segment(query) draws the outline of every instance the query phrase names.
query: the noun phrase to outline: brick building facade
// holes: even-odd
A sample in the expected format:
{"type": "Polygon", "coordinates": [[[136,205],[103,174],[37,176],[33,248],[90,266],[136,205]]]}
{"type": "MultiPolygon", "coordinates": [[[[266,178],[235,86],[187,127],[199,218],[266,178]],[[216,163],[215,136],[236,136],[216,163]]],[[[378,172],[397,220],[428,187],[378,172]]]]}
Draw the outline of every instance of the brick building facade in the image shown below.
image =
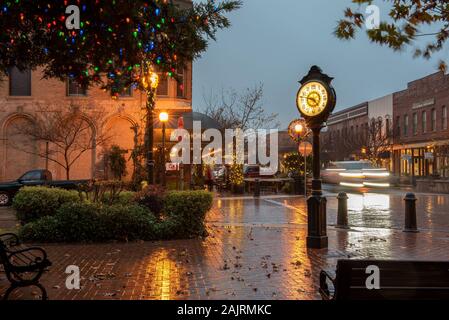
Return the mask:
{"type": "Polygon", "coordinates": [[[449,96],[449,75],[439,72],[409,83],[406,89],[394,94],[394,110],[393,114],[395,130],[393,152],[393,173],[399,176],[413,176],[417,177],[432,176],[449,177],[449,141],[448,120],[449,96]]]}
{"type": "Polygon", "coordinates": [[[442,72],[438,72],[408,83],[407,89],[332,114],[329,118],[327,125],[327,131],[323,133],[323,158],[331,161],[344,160],[355,160],[363,158],[363,147],[353,138],[366,134],[373,121],[383,121],[382,139],[387,139],[389,145],[388,152],[384,152],[385,157],[381,160],[382,166],[390,169],[395,176],[402,177],[432,177],[449,178],[449,124],[448,119],[449,97],[449,76],[442,72]]]}
{"type": "MultiPolygon", "coordinates": [[[[126,157],[128,161],[128,179],[132,172],[130,155],[133,148],[136,135],[132,127],[138,127],[139,140],[143,139],[145,94],[137,90],[131,89],[117,99],[112,98],[110,92],[105,91],[98,87],[89,88],[85,92],[67,81],[63,82],[56,79],[42,79],[40,70],[21,73],[16,69],[0,82],[0,180],[16,179],[27,170],[48,167],[56,179],[65,179],[64,169],[55,163],[46,161],[44,157],[36,155],[33,148],[43,148],[42,144],[20,148],[28,138],[13,131],[17,125],[33,125],[37,118],[38,114],[43,112],[42,106],[54,106],[63,107],[77,106],[84,120],[91,125],[90,131],[92,135],[92,149],[86,152],[75,162],[71,171],[70,178],[77,179],[97,177],[103,178],[105,173],[102,167],[102,155],[109,145],[116,144],[127,151],[126,157]],[[108,131],[110,138],[108,144],[100,147],[95,145],[95,136],[108,131]],[[94,118],[100,109],[105,115],[101,127],[96,127],[94,118]]],[[[170,128],[176,128],[180,115],[191,112],[192,92],[192,68],[189,64],[184,70],[180,71],[180,84],[175,80],[161,77],[156,104],[155,127],[155,147],[159,146],[161,139],[161,127],[157,116],[160,111],[167,111],[170,116],[166,137],[170,136],[170,128]]]]}
{"type": "Polygon", "coordinates": [[[358,159],[361,157],[361,147],[355,138],[359,137],[366,134],[368,123],[368,102],[364,102],[364,103],[333,113],[329,118],[327,122],[327,130],[322,135],[322,143],[323,161],[340,161],[358,159]]]}

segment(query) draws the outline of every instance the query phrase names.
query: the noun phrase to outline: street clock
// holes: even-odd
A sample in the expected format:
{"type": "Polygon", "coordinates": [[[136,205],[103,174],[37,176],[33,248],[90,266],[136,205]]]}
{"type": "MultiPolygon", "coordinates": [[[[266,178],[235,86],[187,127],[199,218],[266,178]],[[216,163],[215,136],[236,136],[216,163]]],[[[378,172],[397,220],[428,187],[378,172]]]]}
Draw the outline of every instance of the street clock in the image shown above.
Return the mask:
{"type": "Polygon", "coordinates": [[[327,119],[335,107],[336,103],[336,95],[335,91],[331,85],[332,78],[323,73],[321,69],[317,66],[313,66],[308,73],[300,82],[301,86],[297,94],[296,104],[299,111],[310,127],[321,126],[327,119]]]}

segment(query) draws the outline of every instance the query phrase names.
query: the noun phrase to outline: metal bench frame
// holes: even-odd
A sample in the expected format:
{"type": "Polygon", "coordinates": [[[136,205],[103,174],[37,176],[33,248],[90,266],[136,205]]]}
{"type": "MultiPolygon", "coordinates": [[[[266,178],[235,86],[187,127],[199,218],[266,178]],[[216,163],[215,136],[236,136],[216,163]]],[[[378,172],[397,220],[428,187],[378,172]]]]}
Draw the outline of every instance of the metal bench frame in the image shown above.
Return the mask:
{"type": "Polygon", "coordinates": [[[42,248],[36,247],[22,247],[19,239],[16,234],[10,233],[0,234],[0,264],[2,264],[7,278],[10,283],[10,287],[6,291],[3,296],[3,300],[7,300],[12,292],[18,288],[32,286],[38,287],[42,293],[42,300],[47,300],[48,298],[46,290],[39,282],[42,275],[51,264],[47,257],[46,253],[42,248]]]}

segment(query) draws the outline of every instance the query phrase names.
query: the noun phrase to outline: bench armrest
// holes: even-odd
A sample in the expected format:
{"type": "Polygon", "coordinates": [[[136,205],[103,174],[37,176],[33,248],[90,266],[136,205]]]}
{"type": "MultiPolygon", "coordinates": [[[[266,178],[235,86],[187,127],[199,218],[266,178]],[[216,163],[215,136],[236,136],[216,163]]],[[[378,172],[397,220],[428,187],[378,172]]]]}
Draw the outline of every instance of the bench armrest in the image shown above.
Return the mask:
{"type": "Polygon", "coordinates": [[[47,253],[41,248],[35,247],[28,248],[10,252],[8,256],[9,261],[12,266],[17,267],[31,267],[44,268],[51,265],[50,261],[47,258],[47,253]],[[16,260],[17,257],[17,261],[22,261],[23,264],[13,264],[11,260],[12,259],[16,260]],[[25,261],[23,257],[26,257],[29,262],[25,261]]]}
{"type": "Polygon", "coordinates": [[[0,234],[0,240],[5,246],[9,247],[18,246],[20,243],[20,241],[17,235],[13,233],[7,233],[3,234],[0,234]]]}
{"type": "Polygon", "coordinates": [[[335,299],[335,295],[331,295],[328,285],[327,280],[330,280],[335,289],[335,279],[330,276],[326,271],[322,270],[320,273],[320,287],[319,291],[321,295],[323,300],[333,300],[335,299]]]}

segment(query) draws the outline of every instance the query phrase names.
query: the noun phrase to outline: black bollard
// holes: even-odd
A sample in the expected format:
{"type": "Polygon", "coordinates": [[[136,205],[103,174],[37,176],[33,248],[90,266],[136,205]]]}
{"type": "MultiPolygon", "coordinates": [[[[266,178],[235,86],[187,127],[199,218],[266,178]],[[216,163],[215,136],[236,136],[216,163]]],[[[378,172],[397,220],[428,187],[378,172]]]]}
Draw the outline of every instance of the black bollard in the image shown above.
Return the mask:
{"type": "Polygon", "coordinates": [[[254,191],[254,196],[255,198],[259,198],[260,196],[260,180],[256,178],[255,180],[254,191]]]}
{"type": "Polygon", "coordinates": [[[405,203],[405,226],[403,230],[403,232],[408,232],[415,233],[419,232],[417,227],[416,206],[417,197],[412,193],[408,193],[405,197],[404,199],[405,203]]]}
{"type": "Polygon", "coordinates": [[[344,192],[340,192],[337,197],[338,201],[338,208],[337,223],[336,227],[338,228],[342,228],[346,229],[349,228],[348,225],[348,208],[347,203],[348,197],[346,193],[344,192]]]}

